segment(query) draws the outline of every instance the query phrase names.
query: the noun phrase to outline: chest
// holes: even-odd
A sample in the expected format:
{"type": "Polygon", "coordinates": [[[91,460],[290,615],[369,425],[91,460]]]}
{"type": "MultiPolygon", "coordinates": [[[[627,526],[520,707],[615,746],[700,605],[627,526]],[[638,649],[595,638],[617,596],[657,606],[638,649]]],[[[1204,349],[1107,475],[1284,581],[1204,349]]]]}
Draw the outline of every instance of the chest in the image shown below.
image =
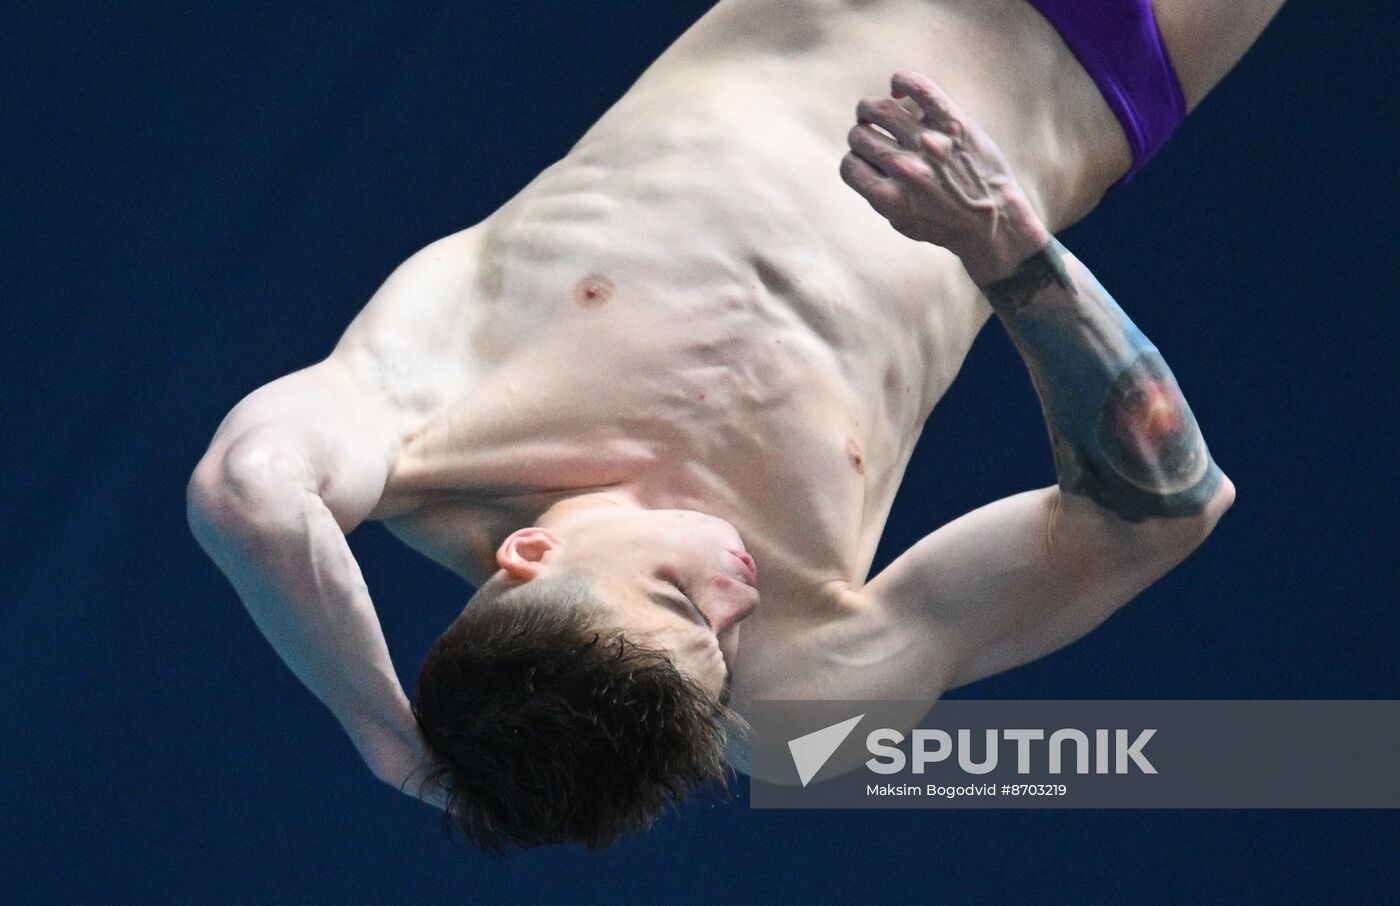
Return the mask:
{"type": "Polygon", "coordinates": [[[902,438],[910,434],[913,386],[900,383],[901,409],[858,391],[849,359],[784,307],[749,286],[695,305],[706,310],[682,322],[629,310],[626,282],[619,278],[612,310],[581,313],[577,321],[538,332],[533,343],[432,415],[403,447],[383,497],[395,531],[408,543],[469,578],[507,533],[529,522],[532,508],[570,492],[624,484],[651,507],[700,510],[732,521],[745,537],[761,537],[785,558],[843,571],[869,499],[897,483],[902,438]]]}

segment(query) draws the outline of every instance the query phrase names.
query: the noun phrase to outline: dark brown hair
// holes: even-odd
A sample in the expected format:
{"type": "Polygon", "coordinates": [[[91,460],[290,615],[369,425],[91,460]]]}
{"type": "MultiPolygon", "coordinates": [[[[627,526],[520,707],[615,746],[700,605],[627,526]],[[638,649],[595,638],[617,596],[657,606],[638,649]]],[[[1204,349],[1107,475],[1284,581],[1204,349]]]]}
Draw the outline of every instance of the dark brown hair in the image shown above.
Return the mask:
{"type": "Polygon", "coordinates": [[[619,629],[605,627],[584,579],[576,575],[538,579],[506,589],[489,582],[431,648],[420,672],[413,711],[436,762],[423,787],[441,784],[449,795],[444,824],[488,852],[500,855],[508,845],[525,846],[572,841],[600,851],[622,835],[647,829],[664,809],[711,785],[727,786],[725,722],[743,723],[677,668],[666,652],[629,641],[619,629]]]}

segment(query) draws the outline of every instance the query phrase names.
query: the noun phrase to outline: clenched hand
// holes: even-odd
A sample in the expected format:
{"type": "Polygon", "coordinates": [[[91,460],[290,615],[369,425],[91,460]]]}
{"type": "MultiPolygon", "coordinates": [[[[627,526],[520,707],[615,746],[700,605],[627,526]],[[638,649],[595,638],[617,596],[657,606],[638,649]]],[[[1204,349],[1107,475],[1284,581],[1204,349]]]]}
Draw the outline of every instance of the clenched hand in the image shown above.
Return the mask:
{"type": "Polygon", "coordinates": [[[892,77],[892,97],[866,97],[857,105],[857,122],[848,135],[849,151],[839,165],[842,178],[902,235],[946,247],[960,258],[975,283],[985,285],[1010,275],[1019,263],[1043,247],[1050,237],[999,149],[987,133],[961,111],[929,77],[912,70],[901,70],[892,77]],[[919,115],[896,100],[907,97],[916,103],[919,115]]]}

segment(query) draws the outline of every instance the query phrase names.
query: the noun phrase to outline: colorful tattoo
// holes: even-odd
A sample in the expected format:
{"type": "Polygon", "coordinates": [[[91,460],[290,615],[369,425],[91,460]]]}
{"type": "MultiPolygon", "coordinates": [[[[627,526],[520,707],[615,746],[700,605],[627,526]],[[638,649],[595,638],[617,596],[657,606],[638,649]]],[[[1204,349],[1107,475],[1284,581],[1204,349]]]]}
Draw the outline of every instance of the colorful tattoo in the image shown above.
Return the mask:
{"type": "Polygon", "coordinates": [[[1011,277],[983,288],[1028,365],[1050,430],[1059,486],[1064,492],[1083,495],[1130,521],[1151,517],[1179,517],[1199,514],[1220,487],[1221,472],[1212,460],[1195,419],[1164,359],[1091,274],[1054,240],[1028,260],[1011,277]]]}

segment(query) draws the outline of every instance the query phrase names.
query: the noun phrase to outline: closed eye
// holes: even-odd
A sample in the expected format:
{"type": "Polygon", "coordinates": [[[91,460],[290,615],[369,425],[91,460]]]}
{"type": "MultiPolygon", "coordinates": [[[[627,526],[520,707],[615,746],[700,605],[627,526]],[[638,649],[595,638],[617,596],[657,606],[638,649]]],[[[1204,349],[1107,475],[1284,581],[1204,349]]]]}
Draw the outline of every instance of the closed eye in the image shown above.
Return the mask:
{"type": "Polygon", "coordinates": [[[694,603],[685,592],[684,588],[677,582],[670,580],[663,580],[677,592],[678,596],[665,596],[661,599],[680,608],[683,612],[698,619],[713,632],[713,627],[709,619],[694,603]]]}

